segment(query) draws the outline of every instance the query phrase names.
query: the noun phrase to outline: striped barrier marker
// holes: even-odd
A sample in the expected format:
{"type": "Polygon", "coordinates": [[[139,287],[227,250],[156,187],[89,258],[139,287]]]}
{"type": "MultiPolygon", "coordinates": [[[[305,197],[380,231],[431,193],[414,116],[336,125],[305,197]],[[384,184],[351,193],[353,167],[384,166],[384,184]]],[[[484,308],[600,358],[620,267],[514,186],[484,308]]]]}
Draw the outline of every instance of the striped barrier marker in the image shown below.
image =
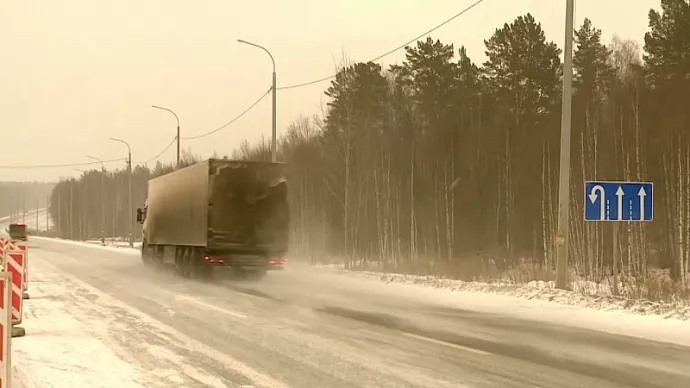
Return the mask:
{"type": "Polygon", "coordinates": [[[5,249],[5,259],[6,271],[11,274],[11,319],[13,327],[12,332],[12,337],[21,337],[25,335],[25,331],[24,328],[16,327],[22,323],[23,313],[23,292],[22,290],[25,260],[25,252],[18,250],[13,250],[5,249]]]}
{"type": "Polygon", "coordinates": [[[0,238],[0,257],[1,259],[0,264],[2,264],[2,268],[6,268],[4,262],[5,258],[4,257],[3,252],[9,250],[19,250],[25,252],[24,265],[24,271],[22,288],[23,294],[23,299],[30,299],[30,295],[28,293],[28,263],[29,259],[28,250],[28,244],[22,241],[18,241],[2,238],[0,238]]]}
{"type": "Polygon", "coordinates": [[[11,274],[7,272],[0,272],[0,388],[11,388],[11,360],[12,316],[10,304],[11,298],[10,298],[12,287],[11,274]]]}
{"type": "Polygon", "coordinates": [[[24,271],[22,285],[23,299],[29,299],[30,297],[28,293],[28,272],[29,260],[28,243],[21,241],[10,241],[9,243],[10,249],[23,251],[25,253],[24,260],[24,265],[23,267],[24,271]]]}
{"type": "Polygon", "coordinates": [[[5,269],[5,254],[4,256],[5,247],[8,242],[8,240],[4,238],[0,237],[0,262],[1,268],[5,269]]]}

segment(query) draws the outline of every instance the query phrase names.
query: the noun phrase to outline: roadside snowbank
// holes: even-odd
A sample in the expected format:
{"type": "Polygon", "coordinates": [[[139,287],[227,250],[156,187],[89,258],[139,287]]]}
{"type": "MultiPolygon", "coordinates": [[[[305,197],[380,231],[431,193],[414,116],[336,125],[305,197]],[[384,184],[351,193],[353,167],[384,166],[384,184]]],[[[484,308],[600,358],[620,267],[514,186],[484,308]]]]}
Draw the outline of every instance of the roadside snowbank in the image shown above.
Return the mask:
{"type": "Polygon", "coordinates": [[[62,280],[59,276],[33,271],[30,288],[32,298],[24,303],[24,321],[22,326],[26,329],[26,337],[12,339],[12,362],[17,371],[19,386],[34,388],[90,388],[94,387],[111,388],[138,388],[144,386],[136,382],[141,376],[138,370],[118,357],[105,343],[89,334],[94,328],[85,326],[87,322],[76,318],[60,299],[69,298],[68,292],[61,288],[62,280]]]}
{"type": "Polygon", "coordinates": [[[113,245],[102,245],[100,241],[80,241],[65,239],[50,237],[45,237],[35,236],[30,238],[30,240],[36,240],[38,241],[43,240],[52,241],[56,241],[67,244],[85,247],[104,249],[133,255],[140,255],[140,245],[135,244],[134,248],[129,247],[127,243],[119,245],[111,244],[113,245]]]}
{"type": "Polygon", "coordinates": [[[531,300],[538,300],[558,303],[564,305],[607,311],[621,311],[641,315],[655,315],[668,319],[675,319],[685,321],[690,320],[690,303],[661,303],[607,295],[592,295],[587,291],[598,288],[591,282],[579,281],[573,284],[576,291],[562,290],[555,288],[555,282],[534,281],[524,284],[519,284],[507,282],[466,282],[458,280],[437,277],[365,271],[345,270],[342,265],[314,265],[314,267],[334,272],[342,275],[371,280],[376,280],[387,284],[394,283],[419,286],[428,288],[477,293],[506,295],[531,300]]]}

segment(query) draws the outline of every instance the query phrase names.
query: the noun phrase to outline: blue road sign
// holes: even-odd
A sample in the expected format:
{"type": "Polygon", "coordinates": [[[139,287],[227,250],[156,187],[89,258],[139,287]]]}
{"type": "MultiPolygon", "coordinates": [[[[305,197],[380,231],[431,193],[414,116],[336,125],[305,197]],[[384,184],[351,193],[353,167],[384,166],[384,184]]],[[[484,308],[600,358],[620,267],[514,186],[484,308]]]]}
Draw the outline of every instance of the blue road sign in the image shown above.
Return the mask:
{"type": "Polygon", "coordinates": [[[584,215],[585,221],[651,221],[653,217],[653,182],[626,182],[604,181],[585,181],[584,215]]]}

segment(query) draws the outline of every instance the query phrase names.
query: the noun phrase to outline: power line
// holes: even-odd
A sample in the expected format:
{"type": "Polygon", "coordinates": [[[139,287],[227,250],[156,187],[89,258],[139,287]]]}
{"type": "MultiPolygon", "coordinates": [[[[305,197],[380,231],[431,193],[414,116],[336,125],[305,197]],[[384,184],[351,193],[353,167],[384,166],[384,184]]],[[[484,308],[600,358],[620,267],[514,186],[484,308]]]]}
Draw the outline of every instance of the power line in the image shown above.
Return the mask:
{"type": "MultiPolygon", "coordinates": [[[[413,43],[426,36],[459,17],[463,15],[486,0],[477,0],[477,1],[436,26],[403,44],[396,47],[370,60],[370,62],[376,62],[385,57],[413,43]]],[[[335,78],[335,74],[330,76],[307,82],[288,86],[277,87],[276,90],[285,90],[294,89],[319,83],[335,78]]]]}
{"type": "Polygon", "coordinates": [[[147,164],[158,159],[174,144],[177,139],[177,137],[173,137],[172,141],[160,152],[155,156],[143,162],[134,162],[132,163],[139,164],[147,164]]]}
{"type": "MultiPolygon", "coordinates": [[[[477,1],[429,30],[386,52],[370,60],[370,62],[375,62],[393,53],[426,36],[468,12],[475,7],[486,0],[477,0],[477,1]]],[[[257,105],[271,92],[271,87],[270,89],[244,111],[227,123],[211,131],[198,136],[188,137],[182,137],[183,140],[192,140],[208,136],[219,131],[232,124],[247,113],[257,105]]],[[[298,88],[318,83],[332,79],[336,77],[336,75],[332,75],[327,77],[304,83],[281,87],[277,87],[276,90],[285,90],[298,88]]]]}
{"type": "MultiPolygon", "coordinates": [[[[91,162],[87,162],[75,163],[64,164],[42,165],[0,165],[0,169],[33,169],[56,168],[77,167],[89,165],[100,164],[102,163],[99,161],[95,161],[91,162]]],[[[124,158],[120,158],[118,159],[103,160],[103,163],[111,163],[125,161],[128,159],[124,158]]]]}
{"type": "MultiPolygon", "coordinates": [[[[370,62],[375,62],[393,53],[426,36],[454,20],[468,12],[486,0],[477,0],[477,1],[429,30],[386,52],[370,60],[370,62]]],[[[240,114],[225,124],[209,132],[200,135],[189,137],[182,137],[181,139],[188,140],[192,140],[206,137],[223,129],[237,121],[257,105],[271,92],[271,88],[240,114]]],[[[101,162],[87,162],[66,164],[44,165],[28,165],[18,166],[0,165],[0,169],[26,169],[53,168],[76,167],[97,164],[101,162]]],[[[294,89],[326,81],[335,78],[336,74],[330,76],[307,82],[288,86],[277,87],[276,90],[285,90],[294,89]]],[[[156,156],[144,162],[134,162],[137,164],[146,164],[159,158],[174,144],[176,138],[172,138],[174,139],[156,156]]],[[[109,163],[125,161],[126,158],[104,160],[103,163],[109,163]]]]}
{"type": "Polygon", "coordinates": [[[271,92],[271,88],[270,88],[251,105],[241,113],[228,122],[221,126],[213,130],[203,134],[195,136],[189,137],[183,137],[180,139],[187,140],[192,140],[202,138],[208,136],[221,130],[232,124],[238,120],[242,117],[257,105],[271,92]]]}
{"type": "MultiPolygon", "coordinates": [[[[0,165],[0,169],[35,169],[58,168],[77,167],[97,164],[101,164],[101,161],[95,161],[91,162],[74,163],[64,164],[40,165],[0,165]]],[[[159,158],[175,143],[176,137],[173,138],[173,139],[160,153],[144,162],[132,162],[138,164],[145,164],[153,161],[159,158]]],[[[119,158],[117,159],[102,160],[103,164],[127,161],[127,158],[119,158]]]]}
{"type": "MultiPolygon", "coordinates": [[[[386,52],[370,60],[370,62],[375,62],[393,53],[426,36],[468,12],[475,7],[486,0],[477,0],[477,1],[429,30],[386,52]]],[[[192,140],[208,136],[219,131],[232,124],[247,113],[257,105],[271,92],[271,87],[270,89],[244,111],[227,123],[211,131],[198,136],[188,137],[181,137],[185,140],[192,140]]],[[[336,75],[332,75],[327,77],[304,83],[281,87],[277,87],[276,90],[288,90],[306,86],[318,83],[332,79],[336,77],[336,75]]]]}

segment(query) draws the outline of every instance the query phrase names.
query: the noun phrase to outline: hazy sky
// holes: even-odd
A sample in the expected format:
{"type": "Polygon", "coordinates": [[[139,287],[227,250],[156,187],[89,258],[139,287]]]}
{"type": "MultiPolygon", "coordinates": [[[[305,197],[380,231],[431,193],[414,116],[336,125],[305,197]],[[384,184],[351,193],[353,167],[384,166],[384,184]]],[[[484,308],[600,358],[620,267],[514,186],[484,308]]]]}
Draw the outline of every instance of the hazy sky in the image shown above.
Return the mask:
{"type": "MultiPolygon", "coordinates": [[[[34,165],[88,162],[87,155],[110,159],[126,156],[126,146],[107,140],[115,136],[131,143],[134,162],[151,159],[174,138],[176,122],[172,114],[149,107],[154,103],[174,110],[180,118],[182,137],[201,134],[228,122],[270,88],[272,63],[263,51],[235,42],[240,38],[266,46],[276,58],[279,87],[308,81],[333,74],[344,53],[353,61],[368,60],[415,37],[471,4],[476,0],[366,0],[294,0],[286,1],[180,0],[24,0],[3,2],[0,18],[0,165],[34,165]]],[[[443,42],[466,46],[471,59],[479,63],[484,60],[484,40],[504,23],[529,12],[542,24],[548,38],[563,47],[565,0],[485,0],[482,4],[432,34],[443,42]]],[[[597,28],[601,28],[607,41],[614,35],[643,42],[649,8],[659,8],[659,0],[576,0],[576,25],[588,16],[597,28]]],[[[221,155],[228,154],[244,139],[255,140],[264,134],[270,140],[271,120],[270,98],[266,98],[253,110],[231,126],[209,137],[182,142],[182,146],[206,158],[216,151],[221,155]]],[[[278,92],[278,134],[300,115],[313,115],[326,102],[323,93],[329,82],[278,92]]],[[[71,168],[0,170],[0,180],[44,180],[80,174],[71,168]]],[[[405,56],[402,50],[385,58],[384,65],[401,61],[405,56]]],[[[173,146],[160,159],[171,162],[175,155],[173,146]]],[[[122,167],[125,163],[113,163],[108,168],[122,167]]]]}

